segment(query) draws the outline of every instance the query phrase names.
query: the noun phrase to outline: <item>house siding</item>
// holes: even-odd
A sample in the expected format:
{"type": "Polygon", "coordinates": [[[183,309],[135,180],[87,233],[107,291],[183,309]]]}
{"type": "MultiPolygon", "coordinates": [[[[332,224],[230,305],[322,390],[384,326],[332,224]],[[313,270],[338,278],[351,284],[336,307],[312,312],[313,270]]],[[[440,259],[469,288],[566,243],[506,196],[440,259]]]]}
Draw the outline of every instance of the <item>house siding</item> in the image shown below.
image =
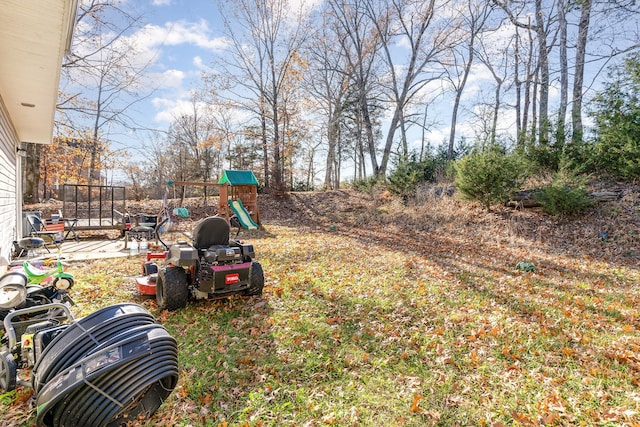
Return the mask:
{"type": "Polygon", "coordinates": [[[18,234],[17,225],[18,200],[17,197],[17,156],[16,149],[19,145],[19,141],[17,135],[11,122],[6,107],[0,95],[0,256],[10,261],[12,244],[18,234]]]}

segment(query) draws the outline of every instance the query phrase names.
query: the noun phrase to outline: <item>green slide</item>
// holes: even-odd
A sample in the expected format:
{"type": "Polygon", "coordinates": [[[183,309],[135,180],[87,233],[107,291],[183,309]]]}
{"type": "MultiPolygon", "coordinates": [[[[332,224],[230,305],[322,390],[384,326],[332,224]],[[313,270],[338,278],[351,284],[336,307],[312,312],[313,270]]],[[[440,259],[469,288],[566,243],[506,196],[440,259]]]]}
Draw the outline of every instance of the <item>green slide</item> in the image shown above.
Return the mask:
{"type": "Polygon", "coordinates": [[[241,200],[229,200],[229,204],[231,208],[237,217],[242,227],[248,230],[254,229],[258,229],[258,225],[254,222],[249,213],[245,208],[241,200]]]}

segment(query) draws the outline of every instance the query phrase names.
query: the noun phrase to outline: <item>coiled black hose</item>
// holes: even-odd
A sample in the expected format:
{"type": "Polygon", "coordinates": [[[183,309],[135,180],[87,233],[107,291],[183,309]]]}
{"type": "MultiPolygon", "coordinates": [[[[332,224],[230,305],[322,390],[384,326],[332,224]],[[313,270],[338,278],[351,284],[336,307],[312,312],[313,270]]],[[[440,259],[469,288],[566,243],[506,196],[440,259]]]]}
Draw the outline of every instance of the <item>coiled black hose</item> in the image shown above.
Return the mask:
{"type": "MultiPolygon", "coordinates": [[[[123,403],[128,403],[127,396],[132,395],[136,396],[155,381],[156,368],[160,368],[160,373],[166,368],[177,369],[177,362],[173,358],[173,353],[175,349],[175,345],[172,339],[166,342],[163,341],[168,337],[164,328],[152,330],[155,325],[150,325],[142,334],[148,334],[154,358],[142,357],[136,359],[131,357],[130,362],[110,372],[109,376],[101,376],[92,381],[92,385],[106,393],[111,399],[123,403]],[[145,367],[151,368],[150,372],[143,371],[145,367]],[[175,367],[171,365],[175,362],[175,367]]],[[[96,425],[94,420],[100,416],[100,412],[105,409],[100,403],[107,403],[100,394],[90,393],[80,398],[74,416],[78,417],[75,425],[96,425]]],[[[82,394],[82,389],[78,391],[82,394]]]]}
{"type": "Polygon", "coordinates": [[[76,321],[72,324],[59,335],[45,348],[35,364],[32,373],[32,380],[33,388],[37,392],[56,374],[104,344],[119,333],[140,325],[146,325],[155,323],[155,318],[142,307],[136,304],[118,304],[104,308],[76,321]]]}
{"type": "Polygon", "coordinates": [[[142,307],[135,304],[121,304],[103,309],[72,324],[48,346],[34,368],[34,386],[38,385],[36,422],[38,426],[120,426],[139,418],[146,418],[155,412],[177,384],[179,370],[178,366],[177,343],[162,326],[155,323],[142,307]]]}

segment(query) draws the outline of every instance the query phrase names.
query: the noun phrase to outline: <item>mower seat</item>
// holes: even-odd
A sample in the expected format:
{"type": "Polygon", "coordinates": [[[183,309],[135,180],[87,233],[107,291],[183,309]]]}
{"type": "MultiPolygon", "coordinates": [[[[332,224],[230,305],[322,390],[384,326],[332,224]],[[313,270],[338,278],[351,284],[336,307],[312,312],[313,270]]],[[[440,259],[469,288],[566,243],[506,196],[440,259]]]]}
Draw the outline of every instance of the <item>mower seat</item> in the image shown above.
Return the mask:
{"type": "Polygon", "coordinates": [[[205,250],[215,245],[218,246],[229,246],[229,239],[230,227],[226,219],[216,216],[205,218],[198,222],[195,227],[193,233],[193,246],[198,250],[205,250]]]}

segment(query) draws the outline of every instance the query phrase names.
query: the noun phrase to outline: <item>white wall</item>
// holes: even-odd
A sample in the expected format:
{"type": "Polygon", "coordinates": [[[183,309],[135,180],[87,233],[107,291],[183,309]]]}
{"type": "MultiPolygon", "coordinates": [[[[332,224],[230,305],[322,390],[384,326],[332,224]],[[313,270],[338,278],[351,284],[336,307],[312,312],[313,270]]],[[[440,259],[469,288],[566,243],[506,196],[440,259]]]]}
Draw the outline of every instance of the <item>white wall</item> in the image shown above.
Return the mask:
{"type": "Polygon", "coordinates": [[[18,222],[17,220],[18,214],[21,210],[21,203],[18,203],[19,186],[18,182],[17,157],[16,148],[19,144],[17,135],[8,115],[7,110],[1,96],[0,97],[0,256],[10,261],[10,256],[12,244],[18,234],[18,222]]]}

